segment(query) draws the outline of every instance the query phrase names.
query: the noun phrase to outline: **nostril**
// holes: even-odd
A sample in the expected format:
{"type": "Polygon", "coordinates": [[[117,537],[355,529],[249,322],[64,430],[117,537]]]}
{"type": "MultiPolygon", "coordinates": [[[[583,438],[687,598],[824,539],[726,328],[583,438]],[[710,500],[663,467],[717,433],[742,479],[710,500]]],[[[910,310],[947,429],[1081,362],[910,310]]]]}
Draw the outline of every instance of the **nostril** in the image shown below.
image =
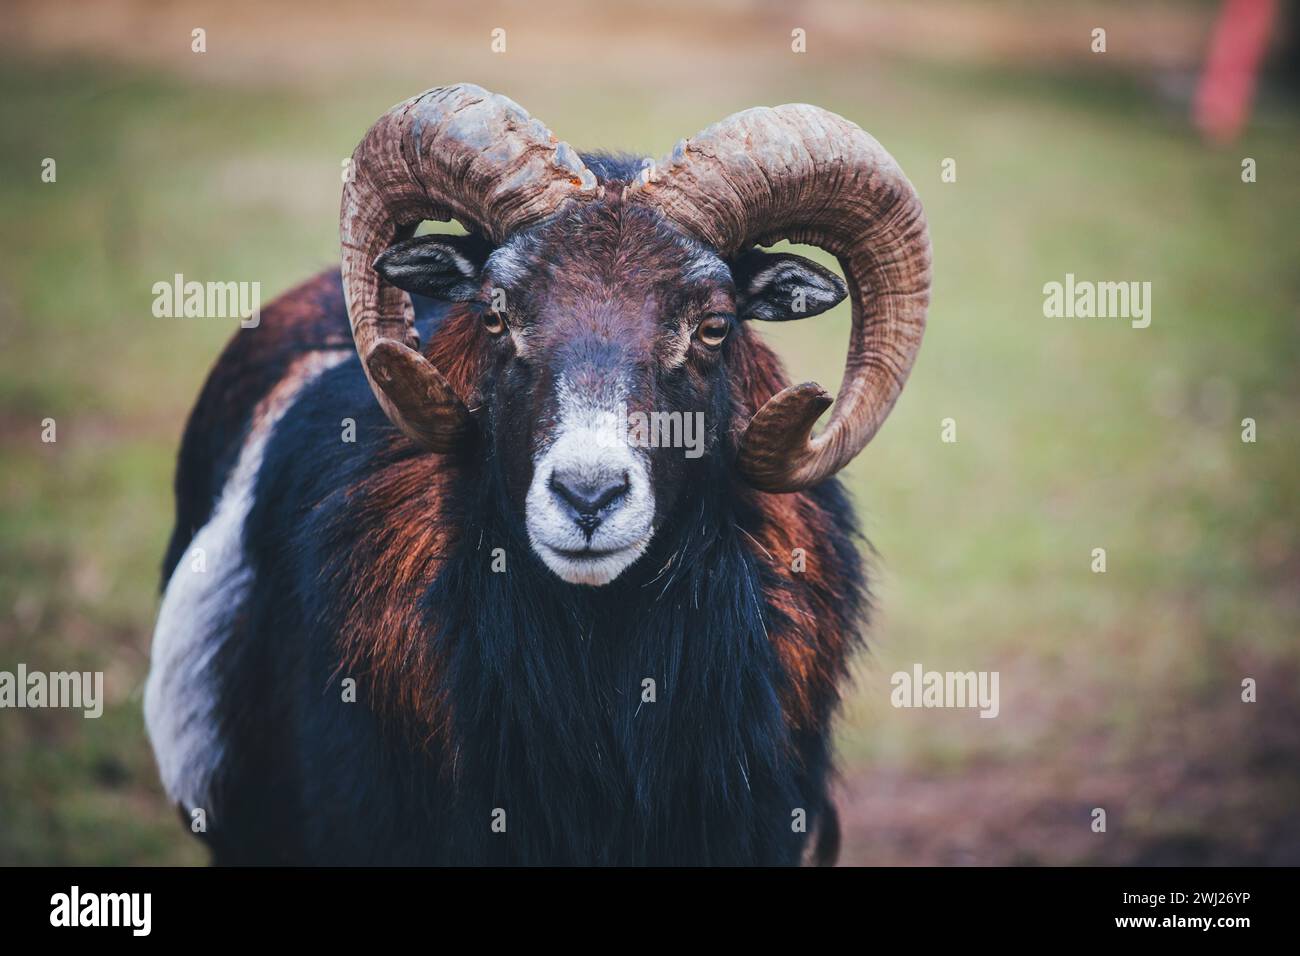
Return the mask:
{"type": "Polygon", "coordinates": [[[617,501],[626,495],[630,487],[627,475],[625,472],[616,482],[609,483],[590,503],[591,511],[598,512],[617,501]]]}
{"type": "Polygon", "coordinates": [[[626,495],[631,486],[625,471],[615,479],[603,478],[595,480],[578,478],[557,473],[550,477],[549,486],[553,493],[570,507],[579,517],[579,524],[589,523],[604,509],[626,495]]]}

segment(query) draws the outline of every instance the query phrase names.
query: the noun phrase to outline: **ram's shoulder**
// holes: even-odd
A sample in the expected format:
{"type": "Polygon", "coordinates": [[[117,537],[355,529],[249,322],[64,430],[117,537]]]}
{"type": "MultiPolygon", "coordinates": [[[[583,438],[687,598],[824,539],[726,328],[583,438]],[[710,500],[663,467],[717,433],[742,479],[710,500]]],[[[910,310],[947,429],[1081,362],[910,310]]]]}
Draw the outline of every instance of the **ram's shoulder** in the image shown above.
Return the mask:
{"type": "Polygon", "coordinates": [[[185,427],[175,475],[176,523],[163,567],[164,584],[194,535],[208,520],[239,456],[259,409],[278,388],[281,393],[299,383],[313,368],[312,356],[346,353],[351,344],[346,310],[337,269],[322,273],[285,293],[261,310],[256,323],[237,329],[211,369],[185,427]]]}

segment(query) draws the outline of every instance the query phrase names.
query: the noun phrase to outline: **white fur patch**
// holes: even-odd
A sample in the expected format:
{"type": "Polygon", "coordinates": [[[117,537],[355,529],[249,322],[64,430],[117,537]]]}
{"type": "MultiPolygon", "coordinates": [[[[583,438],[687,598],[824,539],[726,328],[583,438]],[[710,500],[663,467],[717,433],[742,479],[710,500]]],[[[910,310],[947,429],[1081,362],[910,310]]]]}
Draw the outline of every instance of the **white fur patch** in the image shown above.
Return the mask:
{"type": "Polygon", "coordinates": [[[212,663],[234,634],[235,622],[247,599],[253,576],[242,543],[245,522],[253,501],[253,492],[267,442],[276,423],[291,406],[302,388],[319,374],[349,357],[347,352],[316,352],[296,363],[257,408],[238,459],[207,522],[194,537],[174,571],[165,590],[153,636],[150,671],[145,689],[144,708],[147,729],[167,796],[187,809],[201,808],[215,816],[211,801],[213,779],[226,756],[219,712],[231,702],[218,699],[212,663]]]}
{"type": "Polygon", "coordinates": [[[508,285],[522,283],[528,276],[528,262],[516,244],[507,243],[494,250],[489,256],[486,262],[486,268],[495,280],[508,285]]]}
{"type": "Polygon", "coordinates": [[[562,378],[558,386],[559,424],[553,441],[534,461],[534,473],[525,504],[526,529],[534,551],[557,576],[570,583],[598,586],[611,582],[644,552],[652,536],[655,500],[647,461],[643,453],[629,445],[625,435],[619,434],[617,412],[624,397],[618,393],[599,396],[578,393],[562,378]],[[628,491],[588,538],[549,486],[556,472],[594,481],[615,481],[626,475],[628,491]]]}
{"type": "Polygon", "coordinates": [[[715,253],[710,250],[695,247],[679,239],[678,244],[689,256],[682,268],[683,281],[692,282],[706,279],[724,283],[731,280],[732,274],[725,262],[715,253]]]}

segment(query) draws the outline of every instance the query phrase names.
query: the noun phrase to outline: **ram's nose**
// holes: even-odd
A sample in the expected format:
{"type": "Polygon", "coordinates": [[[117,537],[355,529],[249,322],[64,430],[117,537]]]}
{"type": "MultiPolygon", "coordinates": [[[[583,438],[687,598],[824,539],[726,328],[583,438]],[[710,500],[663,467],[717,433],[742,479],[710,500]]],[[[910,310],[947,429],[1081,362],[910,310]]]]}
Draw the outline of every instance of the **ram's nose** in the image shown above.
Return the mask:
{"type": "Polygon", "coordinates": [[[581,529],[589,540],[603,520],[619,507],[631,488],[627,471],[615,472],[602,471],[591,473],[583,471],[557,470],[550,476],[549,488],[563,509],[581,529]]]}

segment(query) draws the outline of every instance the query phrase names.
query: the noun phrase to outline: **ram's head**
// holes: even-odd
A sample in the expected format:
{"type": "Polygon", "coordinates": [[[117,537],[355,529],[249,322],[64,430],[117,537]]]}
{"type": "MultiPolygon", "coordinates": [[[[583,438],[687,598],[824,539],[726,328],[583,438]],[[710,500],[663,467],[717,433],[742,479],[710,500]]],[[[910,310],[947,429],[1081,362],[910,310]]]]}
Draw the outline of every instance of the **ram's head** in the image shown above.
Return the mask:
{"type": "Polygon", "coordinates": [[[871,440],[901,391],[921,340],[929,291],[929,241],[920,201],[893,159],[865,131],[832,113],[802,105],[743,111],[680,143],[663,165],[647,162],[632,176],[598,159],[588,165],[515,104],[471,85],[431,90],[396,107],[377,122],[356,150],[342,210],[343,275],[353,333],[368,378],[385,413],[404,434],[435,452],[452,452],[476,430],[487,430],[537,555],[566,582],[600,585],[612,580],[641,555],[690,482],[693,461],[724,452],[739,477],[763,492],[791,492],[810,487],[840,470],[871,440]],[[811,429],[833,399],[813,382],[774,394],[748,421],[735,421],[735,376],[748,374],[748,320],[780,321],[817,315],[849,295],[853,318],[843,382],[826,427],[815,439],[811,429]],[[472,412],[439,371],[419,352],[406,291],[472,304],[485,328],[481,405],[472,412]],[[819,246],[839,257],[846,281],[804,258],[757,250],[782,238],[819,246]],[[471,235],[410,237],[420,221],[455,217],[471,235]]]}

